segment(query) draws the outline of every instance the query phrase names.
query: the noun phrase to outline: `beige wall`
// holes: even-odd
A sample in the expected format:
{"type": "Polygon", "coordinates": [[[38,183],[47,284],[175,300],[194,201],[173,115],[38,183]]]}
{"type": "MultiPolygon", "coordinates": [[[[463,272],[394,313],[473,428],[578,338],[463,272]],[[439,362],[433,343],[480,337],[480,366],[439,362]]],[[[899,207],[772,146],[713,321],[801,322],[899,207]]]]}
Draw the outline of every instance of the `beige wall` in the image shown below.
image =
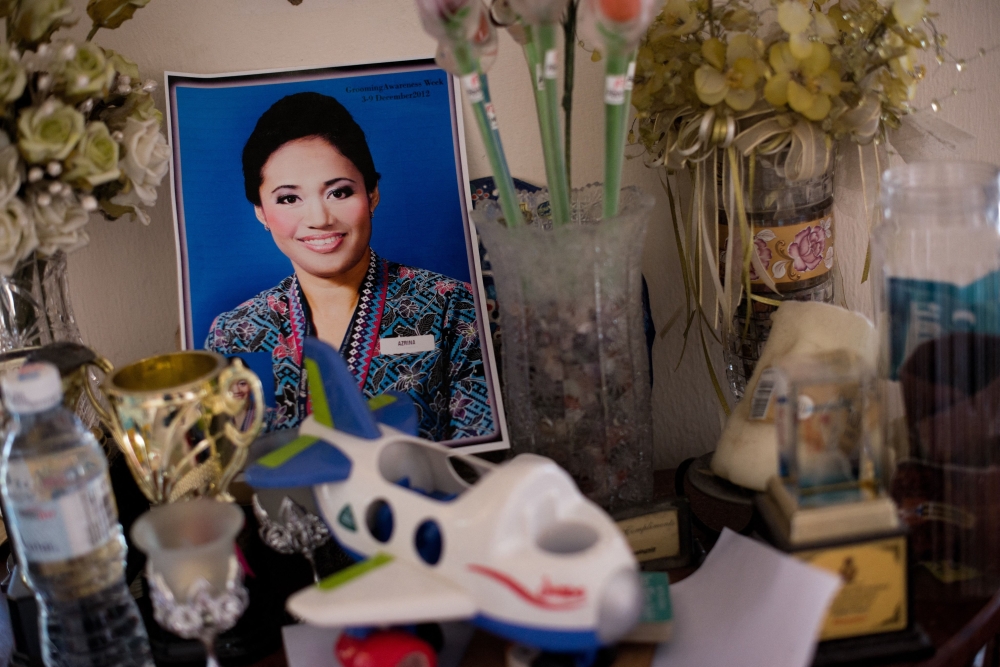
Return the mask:
{"type": "MultiPolygon", "coordinates": [[[[163,70],[202,73],[342,64],[374,60],[391,60],[432,56],[435,45],[420,29],[412,0],[305,0],[296,8],[284,0],[155,0],[117,31],[100,31],[95,41],[133,57],[145,75],[162,83],[163,70]]],[[[122,221],[111,223],[95,219],[90,226],[91,245],[70,257],[73,303],[85,340],[118,364],[175,348],[178,335],[176,260],[169,186],[165,183],[149,228],[122,221]]],[[[719,412],[695,343],[677,368],[681,334],[676,330],[658,339],[654,348],[654,413],[658,466],[676,465],[682,458],[712,450],[719,430],[719,412]]],[[[946,101],[940,116],[977,137],[960,148],[963,157],[1000,163],[1000,78],[997,74],[1000,52],[975,62],[959,77],[953,67],[934,67],[917,103],[926,108],[932,96],[945,100],[953,87],[965,91],[946,101]]],[[[542,184],[544,173],[526,68],[518,48],[503,34],[499,58],[489,77],[513,174],[542,184]]],[[[646,243],[644,270],[650,285],[654,320],[660,328],[683,298],[666,205],[656,174],[634,159],[626,164],[624,182],[645,188],[659,198],[646,243]]],[[[601,179],[603,120],[601,64],[592,64],[587,54],[579,51],[573,149],[573,183],[577,186],[601,179]]],[[[942,14],[937,23],[951,37],[949,48],[958,56],[975,56],[977,48],[1000,44],[1000,4],[995,0],[932,0],[932,8],[942,14]]],[[[490,173],[477,134],[470,123],[467,138],[471,177],[490,173]]],[[[848,279],[848,297],[856,303],[865,288],[848,279]]],[[[840,230],[854,247],[864,247],[860,238],[846,233],[847,223],[840,221],[840,230]]],[[[73,0],[81,17],[87,0],[73,0]]],[[[75,31],[83,37],[86,20],[75,31]]],[[[157,99],[163,109],[162,90],[157,99]]]]}

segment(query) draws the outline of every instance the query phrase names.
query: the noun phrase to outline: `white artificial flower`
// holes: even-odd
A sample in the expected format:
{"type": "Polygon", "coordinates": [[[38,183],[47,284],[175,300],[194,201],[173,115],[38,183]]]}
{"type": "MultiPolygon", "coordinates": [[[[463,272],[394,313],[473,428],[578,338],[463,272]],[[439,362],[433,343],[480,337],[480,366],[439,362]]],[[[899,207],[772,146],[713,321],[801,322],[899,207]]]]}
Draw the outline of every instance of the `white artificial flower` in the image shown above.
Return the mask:
{"type": "Polygon", "coordinates": [[[75,197],[46,197],[44,206],[36,196],[29,196],[29,211],[34,221],[38,242],[38,252],[49,256],[60,250],[68,253],[83,247],[90,241],[84,228],[89,220],[89,214],[75,197]]]}
{"type": "Polygon", "coordinates": [[[22,201],[16,197],[10,199],[0,210],[0,274],[7,276],[11,275],[18,262],[26,258],[34,251],[38,244],[35,228],[28,211],[22,201]]]}
{"type": "Polygon", "coordinates": [[[20,111],[17,123],[19,147],[26,160],[32,163],[43,163],[53,160],[64,160],[77,144],[85,129],[85,120],[82,114],[75,109],[54,98],[49,98],[39,106],[28,107],[20,111]]]}
{"type": "Polygon", "coordinates": [[[159,121],[155,118],[141,120],[129,117],[124,127],[122,144],[123,156],[119,163],[120,169],[130,182],[125,190],[111,199],[112,203],[122,206],[132,207],[135,214],[144,224],[148,224],[149,218],[139,207],[153,207],[157,199],[157,188],[168,171],[170,152],[165,138],[159,129],[159,121]]]}
{"type": "Polygon", "coordinates": [[[0,207],[5,206],[12,198],[16,197],[23,181],[23,167],[17,146],[13,145],[5,132],[0,131],[0,207]]]}

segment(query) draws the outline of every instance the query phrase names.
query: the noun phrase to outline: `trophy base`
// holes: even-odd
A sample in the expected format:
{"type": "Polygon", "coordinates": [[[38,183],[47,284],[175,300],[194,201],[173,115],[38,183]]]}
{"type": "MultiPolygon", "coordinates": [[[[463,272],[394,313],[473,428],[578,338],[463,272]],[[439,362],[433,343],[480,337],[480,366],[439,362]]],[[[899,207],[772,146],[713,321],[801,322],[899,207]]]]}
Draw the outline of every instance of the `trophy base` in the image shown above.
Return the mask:
{"type": "Polygon", "coordinates": [[[740,487],[714,474],[710,466],[714,453],[709,453],[695,459],[689,459],[678,468],[676,484],[678,493],[689,499],[691,515],[695,525],[714,533],[720,533],[725,527],[737,532],[745,533],[754,518],[753,500],[755,495],[753,491],[740,487]]]}
{"type": "Polygon", "coordinates": [[[917,623],[903,631],[836,640],[821,641],[817,646],[812,667],[836,667],[842,665],[858,666],[873,665],[895,662],[918,662],[931,656],[934,652],[934,648],[929,638],[917,623]]]}
{"type": "Polygon", "coordinates": [[[688,565],[691,560],[690,510],[686,500],[682,498],[655,502],[614,513],[612,517],[626,538],[643,571],[660,571],[688,565]]]}
{"type": "Polygon", "coordinates": [[[769,484],[768,492],[756,495],[755,503],[767,538],[777,548],[801,560],[841,576],[844,585],[832,602],[821,631],[814,665],[873,664],[890,660],[917,659],[930,655],[933,648],[921,629],[913,623],[909,552],[906,529],[899,522],[893,501],[885,498],[806,509],[795,507],[783,484],[769,484]]]}
{"type": "Polygon", "coordinates": [[[758,510],[768,520],[775,524],[782,538],[791,545],[799,545],[840,540],[847,540],[871,534],[898,531],[900,527],[897,508],[891,498],[886,497],[805,508],[799,507],[798,503],[778,477],[772,477],[764,495],[773,510],[761,506],[761,501],[757,501],[758,510]]]}

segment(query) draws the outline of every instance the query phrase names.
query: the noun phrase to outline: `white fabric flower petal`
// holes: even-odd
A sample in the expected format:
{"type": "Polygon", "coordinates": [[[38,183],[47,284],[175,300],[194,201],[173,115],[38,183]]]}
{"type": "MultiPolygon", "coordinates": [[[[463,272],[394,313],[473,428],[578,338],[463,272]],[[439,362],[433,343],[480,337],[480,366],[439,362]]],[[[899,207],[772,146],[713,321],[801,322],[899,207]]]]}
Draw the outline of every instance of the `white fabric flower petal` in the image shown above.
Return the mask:
{"type": "Polygon", "coordinates": [[[757,98],[756,90],[750,89],[745,89],[735,88],[729,90],[724,99],[727,105],[731,108],[737,111],[744,111],[752,107],[757,98]]]}
{"type": "Polygon", "coordinates": [[[817,12],[815,16],[816,33],[820,40],[827,44],[836,44],[839,40],[839,31],[827,15],[817,12]]]}
{"type": "Polygon", "coordinates": [[[714,68],[708,65],[703,65],[697,69],[694,75],[695,86],[697,94],[700,100],[707,105],[711,106],[723,101],[728,93],[728,87],[725,76],[720,72],[714,68]]]}
{"type": "Polygon", "coordinates": [[[921,21],[926,13],[927,5],[927,0],[895,0],[892,6],[892,14],[902,27],[912,27],[921,21]]]}
{"type": "Polygon", "coordinates": [[[803,60],[808,57],[812,51],[813,43],[805,32],[790,34],[789,44],[789,48],[792,55],[799,60],[803,60]]]}
{"type": "Polygon", "coordinates": [[[808,8],[796,0],[787,0],[778,5],[777,12],[778,22],[782,29],[790,35],[792,35],[803,32],[809,28],[812,18],[808,8]]]}
{"type": "Polygon", "coordinates": [[[739,58],[746,58],[752,60],[758,59],[761,55],[761,51],[758,47],[758,41],[750,35],[744,33],[740,33],[732,37],[726,49],[726,62],[731,67],[739,58]]]}

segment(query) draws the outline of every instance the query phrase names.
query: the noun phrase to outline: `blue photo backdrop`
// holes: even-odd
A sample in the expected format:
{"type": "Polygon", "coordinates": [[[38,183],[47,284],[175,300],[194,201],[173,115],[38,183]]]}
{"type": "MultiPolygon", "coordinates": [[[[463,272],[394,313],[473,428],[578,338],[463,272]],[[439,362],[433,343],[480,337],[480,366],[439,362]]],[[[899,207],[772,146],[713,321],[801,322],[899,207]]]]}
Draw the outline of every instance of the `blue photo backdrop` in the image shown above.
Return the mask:
{"type": "Polygon", "coordinates": [[[261,114],[282,97],[307,90],[333,96],[348,109],[365,132],[380,179],[381,200],[373,221],[372,248],[385,258],[468,282],[473,274],[462,187],[463,180],[457,137],[450,76],[428,60],[404,64],[209,78],[168,74],[175,158],[179,186],[177,195],[187,347],[201,348],[214,318],[291,275],[292,267],[255,216],[253,207],[245,197],[241,158],[243,147],[261,114]]]}

